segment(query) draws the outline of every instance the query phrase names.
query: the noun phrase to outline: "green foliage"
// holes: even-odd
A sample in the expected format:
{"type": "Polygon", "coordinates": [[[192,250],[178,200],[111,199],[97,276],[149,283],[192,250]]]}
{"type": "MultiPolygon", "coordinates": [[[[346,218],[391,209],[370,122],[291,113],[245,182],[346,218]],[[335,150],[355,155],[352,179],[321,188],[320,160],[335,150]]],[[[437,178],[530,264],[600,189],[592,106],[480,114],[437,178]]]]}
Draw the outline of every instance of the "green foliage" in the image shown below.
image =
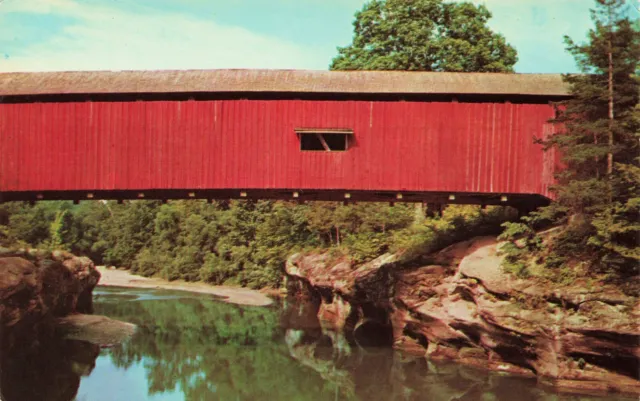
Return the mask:
{"type": "Polygon", "coordinates": [[[132,201],[124,205],[117,205],[112,203],[111,207],[113,215],[106,221],[106,227],[104,239],[109,245],[105,250],[103,259],[106,264],[131,267],[138,252],[150,243],[153,230],[154,219],[159,203],[154,201],[132,201]]]}
{"type": "Polygon", "coordinates": [[[514,274],[520,278],[527,278],[529,274],[527,267],[527,263],[531,256],[542,248],[542,240],[530,226],[526,224],[518,222],[506,222],[501,225],[505,229],[497,239],[507,241],[501,248],[500,252],[505,255],[503,267],[506,272],[514,274]]]}
{"type": "Polygon", "coordinates": [[[444,247],[458,241],[465,240],[478,235],[490,235],[498,233],[502,222],[513,218],[513,214],[505,208],[495,207],[484,210],[477,206],[448,206],[441,217],[427,219],[421,205],[399,204],[394,206],[372,203],[344,206],[333,203],[311,203],[307,210],[309,228],[317,237],[320,244],[334,251],[337,256],[347,255],[356,264],[369,261],[387,252],[395,252],[403,254],[404,259],[409,260],[444,247]],[[422,218],[416,220],[417,215],[422,218]]]}
{"type": "Polygon", "coordinates": [[[494,233],[507,215],[504,208],[493,208],[483,211],[478,207],[452,206],[446,209],[442,218],[425,218],[421,205],[405,204],[390,205],[374,203],[347,205],[331,202],[311,202],[307,204],[267,201],[235,201],[210,204],[203,201],[174,201],[164,205],[151,201],[133,201],[120,204],[114,202],[88,201],[75,206],[70,203],[39,203],[35,206],[9,204],[8,223],[2,232],[4,242],[12,238],[37,240],[32,244],[70,250],[77,254],[89,256],[97,262],[132,268],[132,272],[145,276],[159,276],[170,280],[205,281],[214,284],[237,284],[254,288],[278,287],[283,280],[285,260],[293,253],[304,250],[327,251],[339,258],[348,257],[356,264],[366,262],[390,251],[416,256],[473,236],[494,233]],[[35,221],[40,217],[43,229],[33,231],[24,221],[35,221]],[[416,213],[424,218],[416,220],[416,213]]]}
{"type": "Polygon", "coordinates": [[[268,286],[278,286],[282,280],[285,258],[298,247],[308,246],[316,243],[307,227],[304,207],[282,202],[240,202],[220,203],[212,205],[198,201],[176,201],[159,208],[155,217],[149,243],[137,256],[132,266],[132,271],[145,275],[159,275],[170,280],[181,279],[189,281],[203,280],[215,284],[233,283],[258,288],[268,286]]]}
{"type": "Polygon", "coordinates": [[[640,262],[640,167],[632,164],[618,164],[617,170],[620,174],[619,178],[630,194],[614,201],[603,210],[595,214],[591,223],[596,231],[589,237],[587,242],[589,246],[603,250],[600,264],[610,270],[622,272],[624,274],[633,274],[640,262]]]}
{"type": "MultiPolygon", "coordinates": [[[[570,85],[573,98],[558,105],[556,122],[559,131],[542,143],[549,149],[560,150],[565,169],[558,174],[557,201],[533,214],[524,222],[531,230],[545,222],[564,224],[564,229],[556,235],[538,252],[548,268],[570,269],[569,262],[586,262],[596,269],[620,277],[636,274],[640,260],[639,243],[640,233],[639,196],[640,169],[638,165],[640,152],[640,110],[639,105],[640,83],[637,78],[640,68],[640,31],[634,29],[626,11],[626,3],[622,0],[596,0],[596,8],[592,13],[595,26],[589,33],[587,44],[577,44],[565,37],[568,51],[572,53],[584,74],[565,76],[570,85]]],[[[514,248],[507,248],[507,264],[524,262],[524,254],[514,248]]]]}
{"type": "Polygon", "coordinates": [[[394,252],[403,253],[403,260],[411,260],[417,257],[436,251],[459,241],[467,240],[475,236],[490,235],[497,235],[500,231],[500,226],[503,222],[513,220],[516,215],[512,209],[501,207],[490,207],[485,210],[478,206],[458,205],[450,205],[444,211],[442,217],[426,218],[421,224],[413,224],[394,233],[394,241],[390,249],[394,252]]]}
{"type": "Polygon", "coordinates": [[[579,358],[579,360],[577,362],[579,369],[584,369],[586,366],[586,362],[583,358],[579,358]]]}
{"type": "Polygon", "coordinates": [[[70,233],[69,229],[71,224],[71,214],[66,210],[59,210],[56,214],[54,219],[49,228],[50,239],[47,246],[52,249],[57,249],[68,250],[69,235],[70,233]]]}
{"type": "Polygon", "coordinates": [[[132,272],[147,277],[153,276],[163,269],[164,266],[170,265],[171,261],[170,257],[166,254],[154,252],[148,248],[143,248],[136,256],[131,268],[132,272]]]}
{"type": "Polygon", "coordinates": [[[110,204],[102,202],[83,202],[71,210],[73,221],[72,231],[75,237],[74,241],[70,245],[72,253],[85,255],[89,257],[98,264],[102,264],[104,255],[111,244],[107,240],[107,233],[112,228],[109,224],[111,222],[110,218],[112,213],[110,204]]]}
{"type": "Polygon", "coordinates": [[[516,50],[508,44],[503,36],[492,31],[487,25],[487,21],[491,18],[491,14],[484,5],[476,6],[469,2],[447,2],[440,0],[418,0],[409,2],[404,0],[370,0],[355,14],[354,29],[354,36],[352,44],[338,49],[339,53],[333,60],[330,69],[335,70],[404,70],[476,72],[512,72],[517,59],[516,50]]]}
{"type": "Polygon", "coordinates": [[[50,237],[50,226],[54,219],[56,214],[62,207],[67,207],[61,202],[36,203],[35,206],[25,202],[12,202],[3,204],[0,207],[8,218],[7,230],[7,237],[13,241],[34,246],[45,246],[50,237]]]}
{"type": "Polygon", "coordinates": [[[384,253],[388,248],[388,235],[380,232],[367,231],[354,234],[349,234],[345,240],[344,245],[349,250],[349,254],[352,260],[357,263],[361,263],[374,258],[384,253]]]}

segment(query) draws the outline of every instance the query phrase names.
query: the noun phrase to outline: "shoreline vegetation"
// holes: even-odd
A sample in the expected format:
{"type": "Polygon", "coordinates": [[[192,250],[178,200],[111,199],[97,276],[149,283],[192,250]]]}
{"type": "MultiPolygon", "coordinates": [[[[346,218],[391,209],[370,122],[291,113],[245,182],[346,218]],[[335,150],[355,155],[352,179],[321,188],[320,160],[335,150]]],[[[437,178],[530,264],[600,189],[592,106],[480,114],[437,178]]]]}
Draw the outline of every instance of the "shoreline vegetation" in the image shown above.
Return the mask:
{"type": "MultiPolygon", "coordinates": [[[[273,299],[268,296],[265,292],[241,287],[212,285],[201,282],[169,281],[159,278],[154,278],[139,276],[131,273],[129,270],[119,269],[103,266],[97,266],[97,270],[101,273],[101,277],[97,285],[99,287],[116,287],[171,290],[214,295],[221,301],[240,305],[257,306],[268,306],[273,304],[273,299]]],[[[269,295],[277,295],[277,292],[269,292],[269,295]]]]}
{"type": "Polygon", "coordinates": [[[213,285],[248,287],[254,289],[283,288],[285,260],[293,253],[330,251],[337,256],[347,257],[356,263],[364,263],[387,252],[414,255],[426,254],[477,235],[499,235],[502,231],[501,224],[518,218],[514,209],[503,207],[490,207],[484,210],[477,206],[452,205],[446,208],[441,217],[428,217],[425,210],[410,204],[387,205],[379,203],[348,205],[332,202],[312,202],[302,205],[290,202],[262,201],[237,201],[208,203],[196,200],[177,200],[166,204],[156,201],[137,200],[118,204],[114,201],[83,202],[78,205],[63,201],[51,201],[30,205],[18,202],[3,204],[0,208],[0,247],[60,249],[88,257],[98,265],[126,267],[134,274],[146,277],[157,277],[170,281],[203,282],[213,285]]]}

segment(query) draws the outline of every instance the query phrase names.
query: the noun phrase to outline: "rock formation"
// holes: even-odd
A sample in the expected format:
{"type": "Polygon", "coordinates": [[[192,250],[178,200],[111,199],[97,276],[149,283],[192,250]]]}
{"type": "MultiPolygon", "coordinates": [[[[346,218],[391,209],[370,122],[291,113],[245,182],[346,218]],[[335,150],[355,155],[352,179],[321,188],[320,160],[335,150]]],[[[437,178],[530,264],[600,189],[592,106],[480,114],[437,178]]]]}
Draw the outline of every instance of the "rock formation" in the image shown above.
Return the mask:
{"type": "Polygon", "coordinates": [[[136,330],[134,325],[100,316],[85,315],[92,312],[92,291],[97,284],[100,276],[92,261],[85,257],[77,257],[67,252],[55,251],[24,250],[14,251],[0,248],[0,399],[8,401],[49,400],[74,400],[80,384],[80,378],[91,373],[101,346],[108,346],[122,341],[130,336],[136,330]]]}
{"type": "Polygon", "coordinates": [[[53,319],[74,313],[90,313],[92,309],[92,291],[101,276],[91,260],[85,257],[77,257],[67,252],[60,251],[48,252],[37,250],[24,250],[12,251],[4,249],[0,254],[0,327],[2,331],[2,341],[4,345],[22,339],[28,341],[22,334],[36,332],[50,328],[53,319]],[[20,331],[20,336],[10,335],[20,331]]]}
{"type": "Polygon", "coordinates": [[[496,238],[483,237],[454,245],[411,265],[399,262],[399,256],[387,254],[363,265],[355,266],[345,260],[332,260],[329,254],[293,255],[287,263],[288,286],[291,292],[302,294],[316,303],[321,326],[343,332],[346,337],[363,346],[389,344],[408,353],[434,360],[441,359],[451,360],[485,369],[508,372],[537,378],[543,383],[574,391],[589,392],[617,391],[640,395],[640,308],[638,299],[621,293],[615,286],[580,279],[565,286],[541,279],[519,279],[502,272],[496,238]]]}

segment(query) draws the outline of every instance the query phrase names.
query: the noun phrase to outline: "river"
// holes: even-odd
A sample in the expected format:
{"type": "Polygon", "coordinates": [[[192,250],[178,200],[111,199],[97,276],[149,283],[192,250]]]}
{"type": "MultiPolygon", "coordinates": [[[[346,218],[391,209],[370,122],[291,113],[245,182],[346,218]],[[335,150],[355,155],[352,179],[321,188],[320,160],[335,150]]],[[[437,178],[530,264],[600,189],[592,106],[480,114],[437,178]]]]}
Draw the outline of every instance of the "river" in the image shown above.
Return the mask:
{"type": "Polygon", "coordinates": [[[35,364],[24,358],[15,363],[15,378],[3,378],[3,394],[22,394],[19,399],[96,401],[143,400],[381,400],[481,400],[485,401],[510,400],[562,401],[630,400],[614,395],[600,397],[559,394],[536,385],[536,380],[491,373],[449,363],[433,363],[421,358],[412,358],[386,348],[362,348],[335,333],[322,331],[315,318],[296,305],[277,305],[270,307],[242,307],[221,302],[211,296],[181,292],[98,287],[94,292],[95,313],[138,324],[137,333],[125,343],[109,348],[100,349],[68,340],[46,348],[50,351],[35,364]]]}

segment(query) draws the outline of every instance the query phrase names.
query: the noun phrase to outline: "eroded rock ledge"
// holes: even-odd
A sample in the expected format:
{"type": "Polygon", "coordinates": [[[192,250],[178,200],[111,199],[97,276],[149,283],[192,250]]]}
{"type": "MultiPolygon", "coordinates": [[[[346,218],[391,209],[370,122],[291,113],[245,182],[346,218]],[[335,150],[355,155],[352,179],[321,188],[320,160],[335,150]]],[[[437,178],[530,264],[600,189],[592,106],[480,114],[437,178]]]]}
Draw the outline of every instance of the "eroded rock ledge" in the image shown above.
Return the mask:
{"type": "Polygon", "coordinates": [[[3,249],[0,253],[0,328],[2,332],[2,342],[4,346],[11,346],[16,341],[28,342],[30,336],[36,337],[44,331],[54,330],[55,319],[71,314],[92,312],[92,291],[101,276],[91,260],[85,257],[77,257],[70,253],[61,251],[48,252],[39,250],[11,250],[3,249]]]}
{"type": "Polygon", "coordinates": [[[287,262],[288,288],[290,292],[310,298],[316,303],[318,316],[323,326],[339,331],[363,346],[388,344],[413,354],[435,359],[447,359],[482,368],[538,377],[541,382],[563,389],[591,392],[615,391],[640,395],[640,307],[637,298],[626,296],[613,286],[580,280],[564,286],[541,280],[519,280],[502,272],[495,238],[482,237],[454,245],[428,258],[429,263],[413,266],[401,265],[395,255],[386,254],[364,265],[352,266],[348,261],[332,259],[329,254],[315,255],[294,254],[287,262]]]}

